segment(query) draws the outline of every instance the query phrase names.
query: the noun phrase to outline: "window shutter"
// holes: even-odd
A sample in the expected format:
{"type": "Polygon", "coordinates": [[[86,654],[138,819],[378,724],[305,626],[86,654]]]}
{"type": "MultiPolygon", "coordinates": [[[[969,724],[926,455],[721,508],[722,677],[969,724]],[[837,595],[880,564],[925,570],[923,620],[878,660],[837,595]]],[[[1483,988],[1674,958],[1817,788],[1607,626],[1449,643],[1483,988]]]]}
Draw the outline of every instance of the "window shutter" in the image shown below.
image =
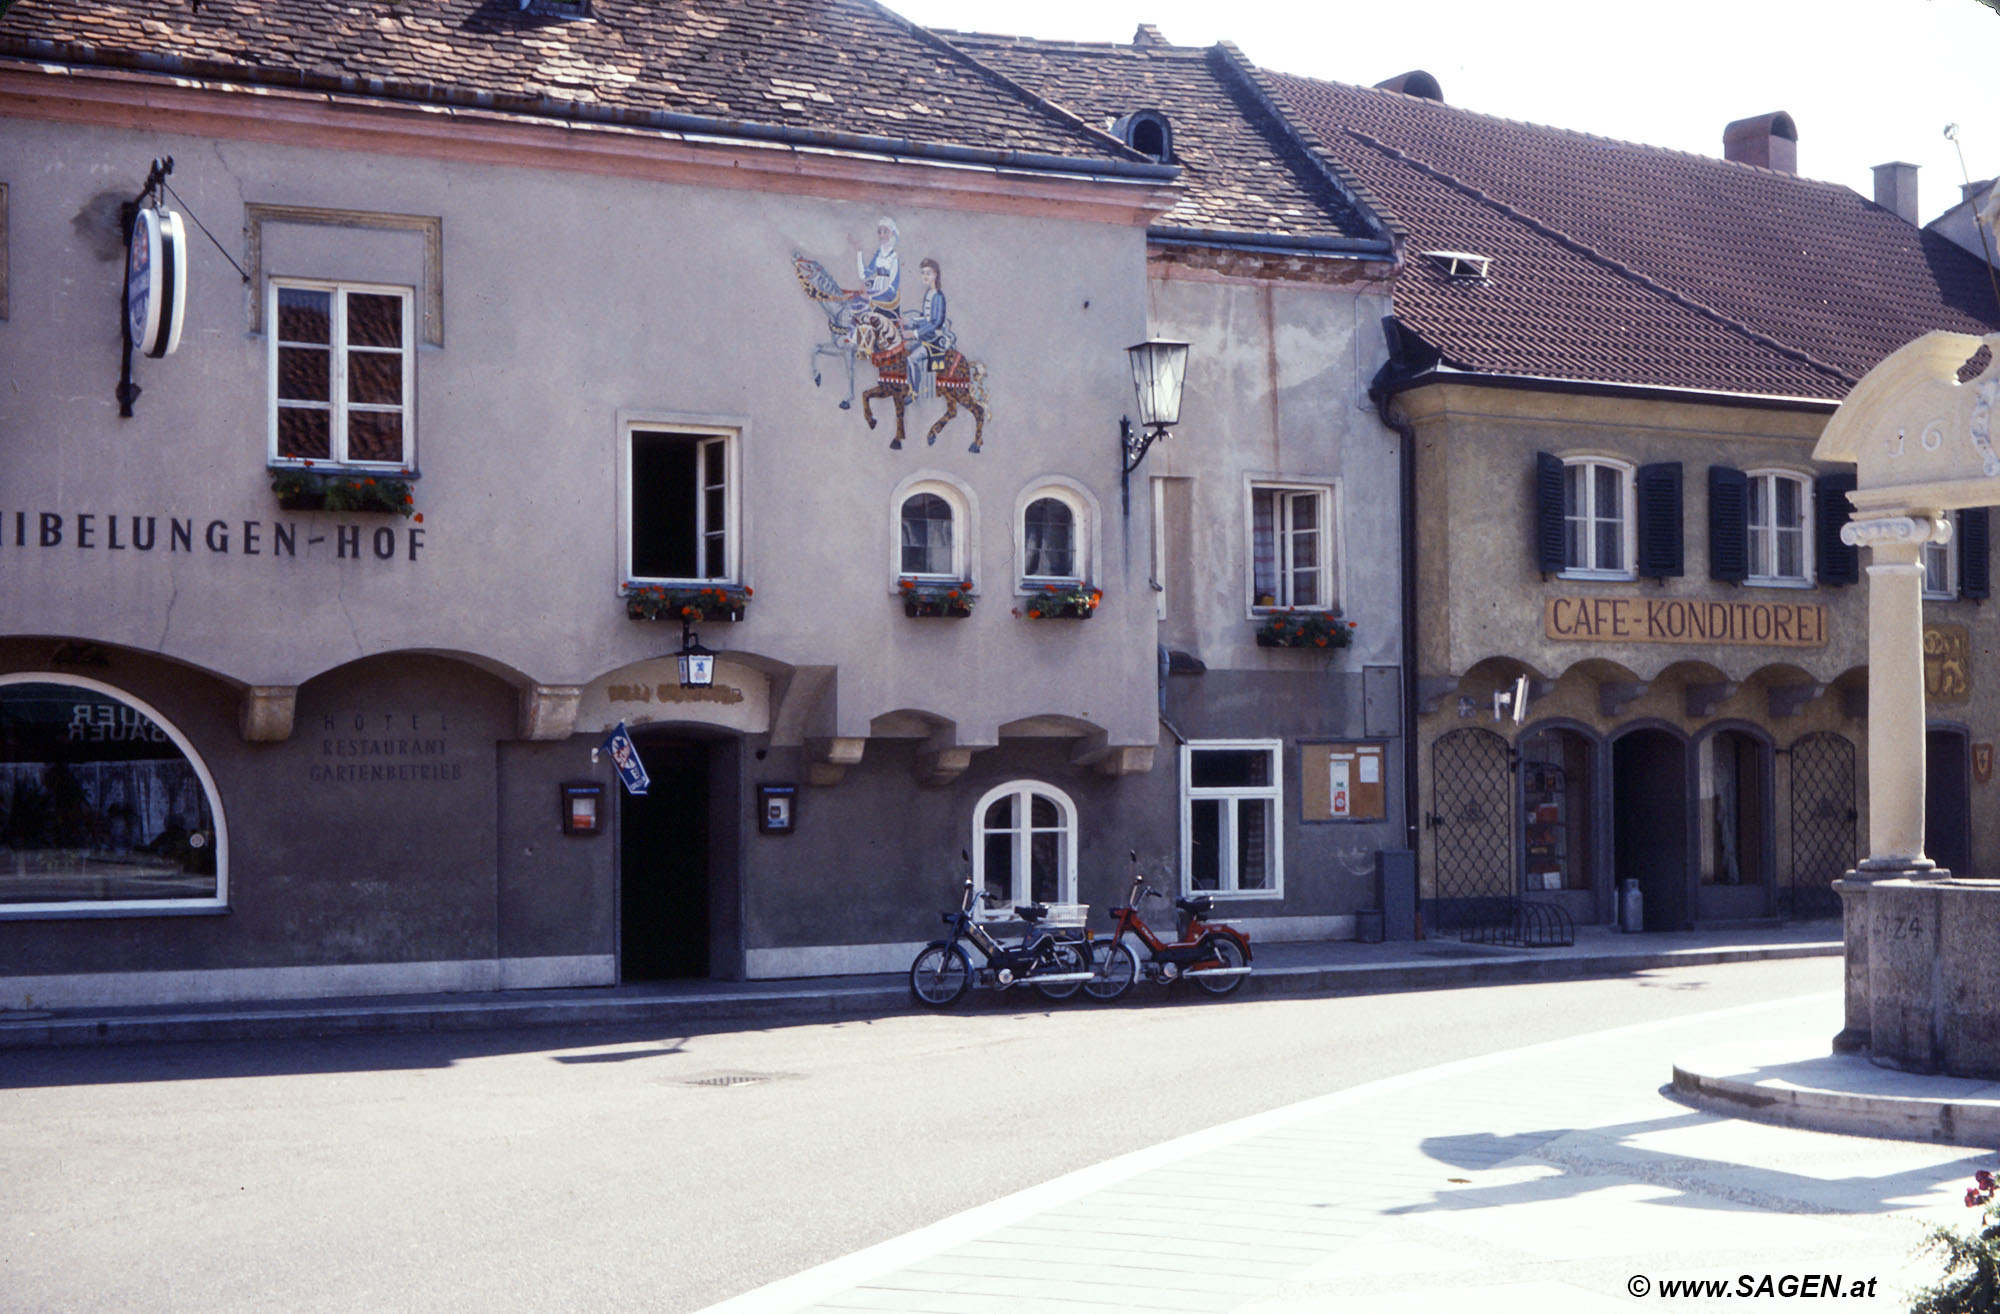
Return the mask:
{"type": "Polygon", "coordinates": [[[1547,453],[1536,453],[1534,548],[1538,570],[1545,574],[1560,573],[1566,566],[1564,507],[1565,466],[1561,459],[1547,453]]]}
{"type": "Polygon", "coordinates": [[[1989,514],[1987,508],[1971,508],[1960,511],[1956,529],[1959,542],[1960,593],[1963,598],[1985,599],[1990,596],[1989,533],[1989,514]]]}
{"type": "Polygon", "coordinates": [[[1856,474],[1850,471],[1821,475],[1814,482],[1814,506],[1815,552],[1818,582],[1823,585],[1849,585],[1859,582],[1859,550],[1841,541],[1840,533],[1851,517],[1852,509],[1846,495],[1856,487],[1856,474]]]}
{"type": "Polygon", "coordinates": [[[1747,506],[1748,479],[1742,471],[1723,466],[1710,466],[1709,471],[1709,546],[1711,579],[1740,583],[1748,577],[1747,506]]]}
{"type": "Polygon", "coordinates": [[[1663,462],[1639,467],[1636,477],[1638,560],[1636,573],[1645,578],[1679,577],[1684,574],[1682,495],[1682,465],[1678,462],[1663,462]]]}

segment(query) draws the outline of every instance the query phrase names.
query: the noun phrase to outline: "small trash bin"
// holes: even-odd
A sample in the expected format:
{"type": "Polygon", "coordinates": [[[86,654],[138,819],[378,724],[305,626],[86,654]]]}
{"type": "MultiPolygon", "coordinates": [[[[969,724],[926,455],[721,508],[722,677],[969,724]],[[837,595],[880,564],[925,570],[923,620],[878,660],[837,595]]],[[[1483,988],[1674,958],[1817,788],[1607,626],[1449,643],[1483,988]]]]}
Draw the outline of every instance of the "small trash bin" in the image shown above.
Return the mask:
{"type": "Polygon", "coordinates": [[[1356,912],[1356,933],[1355,938],[1357,942],[1375,944],[1384,942],[1384,912],[1379,909],[1363,909],[1356,912]]]}
{"type": "Polygon", "coordinates": [[[1415,854],[1408,850],[1378,850],[1376,856],[1375,882],[1379,914],[1383,920],[1383,940],[1414,941],[1417,937],[1417,896],[1415,854]]]}

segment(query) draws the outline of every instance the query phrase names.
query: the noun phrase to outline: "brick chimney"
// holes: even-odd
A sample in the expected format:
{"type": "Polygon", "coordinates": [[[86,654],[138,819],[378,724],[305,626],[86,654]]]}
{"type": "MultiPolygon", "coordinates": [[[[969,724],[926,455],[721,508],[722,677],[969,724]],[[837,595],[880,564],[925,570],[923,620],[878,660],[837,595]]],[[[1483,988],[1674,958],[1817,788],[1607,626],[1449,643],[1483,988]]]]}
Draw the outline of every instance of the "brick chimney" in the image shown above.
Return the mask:
{"type": "Polygon", "coordinates": [[[1724,158],[1729,161],[1791,173],[1797,173],[1797,128],[1790,114],[1781,111],[1751,117],[1727,124],[1724,133],[1724,158]]]}
{"type": "Polygon", "coordinates": [[[1919,223],[1918,166],[1904,162],[1890,162],[1874,166],[1874,199],[1876,204],[1896,214],[1905,221],[1913,225],[1919,223]]]}

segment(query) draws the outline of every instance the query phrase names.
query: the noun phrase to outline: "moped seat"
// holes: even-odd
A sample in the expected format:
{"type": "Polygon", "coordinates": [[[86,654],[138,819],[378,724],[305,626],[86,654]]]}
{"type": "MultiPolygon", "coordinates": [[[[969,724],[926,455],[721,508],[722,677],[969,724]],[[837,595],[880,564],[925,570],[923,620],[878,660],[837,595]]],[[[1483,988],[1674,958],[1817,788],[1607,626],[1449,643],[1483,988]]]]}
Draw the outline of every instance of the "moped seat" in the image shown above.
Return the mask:
{"type": "Polygon", "coordinates": [[[1019,919],[1030,924],[1040,921],[1048,915],[1047,905],[1037,904],[1029,907],[1016,906],[1013,910],[1019,919]]]}

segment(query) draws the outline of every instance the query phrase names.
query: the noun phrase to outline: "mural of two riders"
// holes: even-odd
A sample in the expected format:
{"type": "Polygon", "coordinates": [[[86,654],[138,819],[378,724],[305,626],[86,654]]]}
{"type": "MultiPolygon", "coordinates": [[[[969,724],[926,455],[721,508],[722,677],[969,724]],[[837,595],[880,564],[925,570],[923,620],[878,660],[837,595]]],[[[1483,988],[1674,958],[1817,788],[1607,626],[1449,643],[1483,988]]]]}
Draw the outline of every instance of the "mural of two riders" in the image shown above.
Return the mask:
{"type": "Polygon", "coordinates": [[[895,430],[890,449],[901,450],[905,437],[905,413],[910,403],[938,398],[946,407],[925,436],[931,445],[963,406],[974,418],[975,433],[968,450],[976,454],[982,449],[984,424],[992,411],[985,384],[986,368],[958,351],[939,261],[926,256],[917,266],[922,292],[905,307],[898,227],[891,218],[878,220],[876,251],[856,253],[858,287],[843,287],[820,262],[798,253],[793,256],[794,273],[803,291],[824,313],[830,340],[816,344],[812,356],[815,386],[823,382],[818,361],[827,356],[845,368],[849,388],[840,408],[849,410],[855,397],[855,361],[864,357],[876,372],[876,383],[861,394],[863,416],[871,430],[877,426],[870,402],[885,399],[895,408],[895,430]]]}

